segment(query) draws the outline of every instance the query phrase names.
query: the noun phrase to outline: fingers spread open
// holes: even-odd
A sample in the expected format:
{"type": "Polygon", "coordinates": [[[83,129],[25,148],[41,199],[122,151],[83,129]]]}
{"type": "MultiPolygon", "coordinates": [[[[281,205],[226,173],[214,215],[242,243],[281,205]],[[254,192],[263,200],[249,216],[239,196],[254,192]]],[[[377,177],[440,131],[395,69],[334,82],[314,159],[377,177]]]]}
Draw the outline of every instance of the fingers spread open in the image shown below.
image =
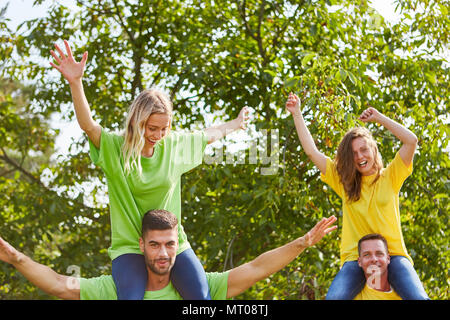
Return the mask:
{"type": "Polygon", "coordinates": [[[63,59],[65,58],[65,54],[64,53],[59,47],[56,43],[55,46],[55,47],[59,54],[60,54],[60,58],[63,59]]]}
{"type": "Polygon", "coordinates": [[[52,62],[50,62],[50,65],[59,71],[60,71],[60,70],[59,66],[56,65],[52,62]]]}
{"type": "Polygon", "coordinates": [[[334,227],[328,228],[325,230],[325,234],[327,234],[337,229],[337,226],[332,226],[334,227]]]}
{"type": "Polygon", "coordinates": [[[54,57],[55,61],[59,64],[61,64],[61,61],[57,55],[53,50],[50,50],[51,55],[54,57]]]}
{"type": "Polygon", "coordinates": [[[73,58],[72,52],[68,42],[65,39],[64,41],[65,46],[68,56],[68,57],[73,58]]]}
{"type": "Polygon", "coordinates": [[[84,66],[87,60],[88,56],[88,52],[87,51],[85,52],[84,53],[80,62],[80,63],[84,64],[82,65],[84,66]]]}

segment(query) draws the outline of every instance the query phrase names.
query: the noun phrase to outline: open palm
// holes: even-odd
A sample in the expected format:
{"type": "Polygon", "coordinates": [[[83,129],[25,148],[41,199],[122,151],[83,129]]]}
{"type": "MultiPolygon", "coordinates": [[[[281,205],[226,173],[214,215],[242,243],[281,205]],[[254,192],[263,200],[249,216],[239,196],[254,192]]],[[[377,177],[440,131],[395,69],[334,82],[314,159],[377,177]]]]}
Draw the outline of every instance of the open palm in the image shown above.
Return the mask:
{"type": "Polygon", "coordinates": [[[51,65],[60,72],[69,83],[72,83],[82,78],[84,71],[85,65],[87,60],[88,54],[87,52],[84,53],[80,62],[76,62],[73,57],[72,52],[68,43],[65,39],[64,42],[67,53],[67,56],[56,43],[55,46],[59,54],[59,57],[53,50],[49,51],[57,63],[50,62],[51,65]]]}
{"type": "Polygon", "coordinates": [[[307,247],[315,245],[315,244],[321,240],[324,236],[337,228],[337,226],[333,226],[331,225],[337,221],[336,216],[332,216],[328,218],[324,218],[315,225],[306,235],[302,237],[303,239],[304,245],[307,247]]]}

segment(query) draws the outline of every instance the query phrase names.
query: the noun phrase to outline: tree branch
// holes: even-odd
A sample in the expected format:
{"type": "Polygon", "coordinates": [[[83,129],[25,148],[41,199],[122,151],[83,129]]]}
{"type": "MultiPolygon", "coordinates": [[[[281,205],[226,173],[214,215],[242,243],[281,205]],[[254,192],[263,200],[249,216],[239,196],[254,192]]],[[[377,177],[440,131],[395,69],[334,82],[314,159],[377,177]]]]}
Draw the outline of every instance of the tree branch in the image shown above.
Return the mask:
{"type": "Polygon", "coordinates": [[[267,57],[263,43],[262,39],[261,34],[262,21],[264,16],[265,8],[266,1],[264,0],[262,2],[259,10],[258,21],[258,25],[257,30],[255,35],[254,32],[253,32],[247,20],[246,7],[246,1],[244,0],[242,5],[241,8],[242,12],[240,12],[242,18],[244,23],[245,28],[248,34],[256,41],[258,45],[258,49],[260,54],[263,59],[263,65],[264,67],[267,63],[267,57]]]}
{"type": "Polygon", "coordinates": [[[133,45],[136,45],[136,41],[134,35],[131,31],[131,29],[127,26],[123,20],[122,16],[119,9],[117,2],[117,0],[113,0],[114,6],[116,10],[116,14],[119,19],[119,23],[122,27],[123,29],[128,35],[133,45]]]}
{"type": "Polygon", "coordinates": [[[267,1],[263,0],[260,7],[258,20],[257,39],[259,51],[263,59],[263,65],[264,67],[267,63],[267,58],[261,35],[261,30],[262,22],[265,10],[265,6],[266,2],[267,1]]]}
{"type": "Polygon", "coordinates": [[[1,173],[0,172],[0,177],[4,177],[13,172],[17,170],[13,169],[10,169],[12,170],[7,170],[1,173]]]}
{"type": "Polygon", "coordinates": [[[243,12],[240,12],[242,18],[244,23],[245,28],[247,32],[251,37],[257,41],[258,41],[257,37],[253,34],[253,32],[250,27],[247,21],[246,10],[246,0],[244,0],[242,6],[241,5],[242,11],[243,12]]]}
{"type": "Polygon", "coordinates": [[[26,176],[33,182],[36,183],[45,188],[48,189],[40,180],[41,179],[37,178],[32,174],[26,170],[19,164],[13,159],[8,156],[5,150],[4,151],[3,147],[0,148],[3,153],[4,154],[0,155],[0,159],[4,161],[10,165],[17,170],[21,172],[26,176]]]}
{"type": "Polygon", "coordinates": [[[0,147],[1,152],[4,154],[0,155],[0,160],[2,160],[14,168],[14,169],[9,171],[13,171],[17,170],[21,172],[27,177],[31,180],[31,182],[36,184],[52,194],[56,194],[57,197],[62,199],[64,201],[70,201],[74,203],[76,203],[87,210],[93,210],[93,208],[87,206],[82,202],[79,201],[75,199],[70,199],[63,197],[59,195],[53,190],[52,190],[43,184],[42,181],[17,163],[15,160],[8,156],[6,152],[3,147],[0,147]]]}

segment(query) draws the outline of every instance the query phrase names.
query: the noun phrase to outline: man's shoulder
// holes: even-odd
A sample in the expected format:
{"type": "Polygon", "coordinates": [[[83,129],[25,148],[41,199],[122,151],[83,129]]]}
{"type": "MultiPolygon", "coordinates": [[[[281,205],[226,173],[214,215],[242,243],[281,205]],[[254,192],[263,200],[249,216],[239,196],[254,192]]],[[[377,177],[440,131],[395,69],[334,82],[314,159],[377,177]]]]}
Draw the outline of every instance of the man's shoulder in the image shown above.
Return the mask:
{"type": "Polygon", "coordinates": [[[225,300],[227,295],[228,287],[228,278],[230,270],[225,272],[207,272],[206,275],[210,292],[211,299],[214,300],[225,300]]]}
{"type": "Polygon", "coordinates": [[[116,289],[114,281],[111,275],[102,275],[98,277],[88,278],[80,278],[80,300],[116,300],[117,298],[116,289]]]}

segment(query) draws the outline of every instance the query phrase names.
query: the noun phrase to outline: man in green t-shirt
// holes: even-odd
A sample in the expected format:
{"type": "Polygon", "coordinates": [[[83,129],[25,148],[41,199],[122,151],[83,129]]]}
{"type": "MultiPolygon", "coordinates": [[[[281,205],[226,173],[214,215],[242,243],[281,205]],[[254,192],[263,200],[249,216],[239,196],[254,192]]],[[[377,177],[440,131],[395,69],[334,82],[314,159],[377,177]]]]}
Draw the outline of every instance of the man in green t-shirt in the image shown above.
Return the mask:
{"type": "MultiPolygon", "coordinates": [[[[333,216],[321,220],[305,235],[292,241],[285,245],[264,253],[250,262],[223,273],[206,273],[212,300],[222,300],[236,296],[243,292],[259,281],[282,269],[299,255],[306,248],[314,245],[330,232],[338,227],[332,225],[337,219],[333,216]]],[[[170,272],[175,261],[178,244],[178,221],[175,215],[165,210],[151,210],[145,214],[142,223],[142,236],[139,240],[140,248],[145,258],[148,275],[144,299],[156,299],[165,300],[182,299],[172,284],[170,280],[170,272]]],[[[0,237],[0,260],[11,264],[31,282],[45,292],[62,299],[79,299],[100,300],[117,299],[115,285],[111,276],[102,276],[90,279],[76,278],[59,274],[48,267],[34,261],[14,248],[0,237]]]]}

